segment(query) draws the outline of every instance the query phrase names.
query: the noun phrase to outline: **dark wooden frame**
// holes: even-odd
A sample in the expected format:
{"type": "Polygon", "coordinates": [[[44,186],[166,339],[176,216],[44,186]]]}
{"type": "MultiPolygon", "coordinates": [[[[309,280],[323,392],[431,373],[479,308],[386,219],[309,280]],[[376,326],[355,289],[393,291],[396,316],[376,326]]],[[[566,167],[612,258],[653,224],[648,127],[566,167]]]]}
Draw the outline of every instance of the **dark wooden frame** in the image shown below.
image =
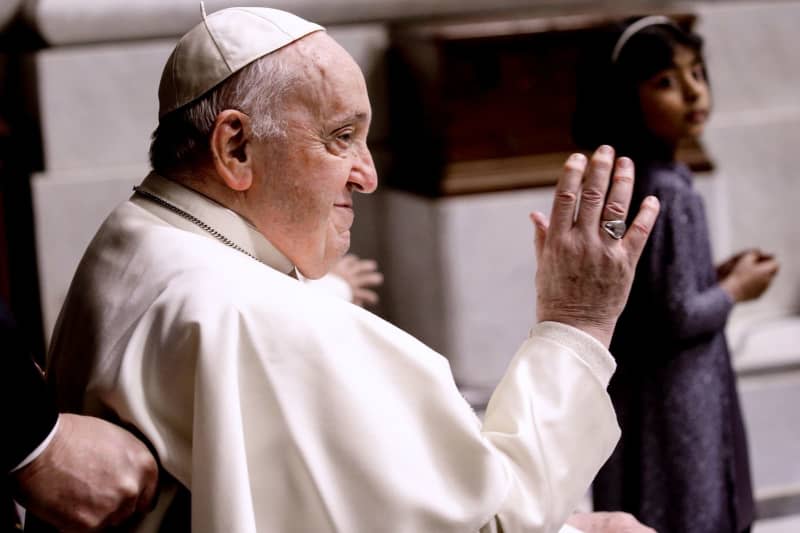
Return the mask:
{"type": "MultiPolygon", "coordinates": [[[[570,126],[574,106],[575,72],[579,51],[593,30],[634,13],[615,15],[576,14],[564,16],[522,16],[396,24],[390,27],[391,45],[389,59],[390,133],[394,164],[387,180],[388,186],[434,197],[553,185],[568,154],[577,150],[571,139],[570,126]]],[[[680,150],[679,157],[697,171],[709,171],[714,166],[700,143],[689,143],[680,150]]],[[[697,18],[691,13],[675,12],[670,14],[679,23],[691,27],[697,18]]]]}

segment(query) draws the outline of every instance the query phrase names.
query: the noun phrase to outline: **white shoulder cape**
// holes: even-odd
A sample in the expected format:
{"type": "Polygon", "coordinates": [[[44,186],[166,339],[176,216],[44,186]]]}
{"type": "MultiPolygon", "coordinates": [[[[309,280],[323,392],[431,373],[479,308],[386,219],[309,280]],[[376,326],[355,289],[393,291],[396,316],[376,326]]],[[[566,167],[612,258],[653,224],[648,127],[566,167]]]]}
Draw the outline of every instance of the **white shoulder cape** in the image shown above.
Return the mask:
{"type": "MultiPolygon", "coordinates": [[[[538,324],[523,342],[491,400],[482,424],[457,390],[447,360],[407,334],[365,310],[314,289],[208,237],[180,229],[129,200],[112,213],[88,249],[74,280],[52,342],[50,373],[63,409],[117,418],[138,428],[152,443],[165,470],[191,491],[192,530],[221,532],[392,533],[536,532],[558,531],[619,439],[619,429],[605,389],[615,365],[607,352],[593,337],[555,322],[538,324]]],[[[159,525],[157,513],[139,527],[142,532],[159,525]]]]}

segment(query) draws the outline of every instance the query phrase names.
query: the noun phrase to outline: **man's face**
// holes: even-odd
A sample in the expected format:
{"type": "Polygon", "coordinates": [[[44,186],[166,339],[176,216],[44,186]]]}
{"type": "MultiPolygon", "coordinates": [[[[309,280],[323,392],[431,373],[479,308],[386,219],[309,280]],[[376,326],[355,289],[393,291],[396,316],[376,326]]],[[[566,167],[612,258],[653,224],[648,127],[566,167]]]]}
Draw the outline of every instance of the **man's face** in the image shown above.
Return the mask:
{"type": "Polygon", "coordinates": [[[325,33],[318,32],[302,39],[293,45],[297,68],[301,70],[301,85],[286,98],[283,118],[287,126],[287,135],[283,139],[255,142],[254,159],[258,184],[251,193],[258,204],[253,220],[258,229],[295,264],[304,276],[314,278],[324,275],[350,246],[350,228],[354,219],[352,191],[371,193],[377,186],[377,175],[366,141],[371,118],[371,110],[364,78],[358,66],[349,55],[325,33]]]}

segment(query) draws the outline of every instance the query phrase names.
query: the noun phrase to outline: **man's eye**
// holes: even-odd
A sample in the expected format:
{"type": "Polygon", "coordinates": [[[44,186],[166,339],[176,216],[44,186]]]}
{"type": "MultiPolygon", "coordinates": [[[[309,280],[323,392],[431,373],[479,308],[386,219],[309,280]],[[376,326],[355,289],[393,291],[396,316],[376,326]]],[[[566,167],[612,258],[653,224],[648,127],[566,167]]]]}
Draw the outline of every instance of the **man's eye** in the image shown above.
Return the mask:
{"type": "Polygon", "coordinates": [[[692,73],[693,76],[696,81],[705,81],[705,73],[703,67],[699,65],[698,65],[694,67],[693,66],[692,73]]]}
{"type": "Polygon", "coordinates": [[[341,147],[346,147],[350,145],[354,140],[354,129],[350,127],[346,127],[341,129],[334,132],[332,136],[337,145],[341,147]]]}

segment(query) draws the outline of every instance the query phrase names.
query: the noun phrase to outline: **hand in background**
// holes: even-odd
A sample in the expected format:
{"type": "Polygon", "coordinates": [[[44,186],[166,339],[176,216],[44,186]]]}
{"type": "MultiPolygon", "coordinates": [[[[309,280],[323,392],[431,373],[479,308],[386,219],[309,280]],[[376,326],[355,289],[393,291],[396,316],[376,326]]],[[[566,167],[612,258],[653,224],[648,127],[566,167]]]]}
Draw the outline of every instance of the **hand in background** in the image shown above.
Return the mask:
{"type": "Polygon", "coordinates": [[[634,172],[632,160],[620,157],[614,169],[614,151],[609,147],[602,147],[593,154],[588,166],[584,155],[574,154],[567,160],[562,177],[558,180],[550,221],[541,213],[532,213],[531,217],[536,227],[537,287],[537,317],[539,321],[551,320],[573,326],[590,334],[608,347],[617,320],[624,307],[632,284],[635,268],[659,211],[658,201],[653,197],[646,198],[623,239],[615,240],[601,228],[601,220],[626,219],[633,188],[634,172]],[[574,214],[579,203],[577,219],[574,214]]]}
{"type": "Polygon", "coordinates": [[[756,299],[764,293],[771,283],[779,269],[779,264],[773,256],[757,250],[749,250],[736,255],[718,267],[718,275],[722,274],[720,282],[721,287],[726,290],[735,302],[742,302],[756,299]]]}
{"type": "Polygon", "coordinates": [[[737,253],[716,266],[716,270],[717,280],[720,281],[727,277],[733,269],[733,268],[742,256],[749,252],[756,251],[753,249],[749,249],[737,253]]]}
{"type": "Polygon", "coordinates": [[[98,530],[119,524],[136,512],[147,512],[156,492],[158,472],[156,461],[146,446],[127,431],[106,421],[91,417],[61,413],[56,434],[43,452],[29,464],[12,474],[15,498],[31,513],[62,530],[98,530]]]}
{"type": "Polygon", "coordinates": [[[594,512],[590,513],[575,513],[567,520],[567,524],[576,528],[585,533],[656,533],[655,530],[642,524],[634,517],[628,513],[618,512],[594,512]]]}
{"type": "Polygon", "coordinates": [[[728,276],[738,261],[747,253],[756,253],[758,257],[757,261],[762,261],[775,258],[772,254],[767,254],[756,248],[752,248],[750,249],[744,250],[732,256],[716,267],[717,279],[720,281],[728,276]]]}
{"type": "Polygon", "coordinates": [[[352,294],[352,300],[354,304],[362,306],[367,305],[375,305],[379,300],[377,292],[373,289],[379,286],[383,283],[383,275],[378,270],[376,261],[361,259],[355,255],[351,254],[347,254],[338,261],[331,270],[331,273],[339,276],[350,286],[352,294]]]}

